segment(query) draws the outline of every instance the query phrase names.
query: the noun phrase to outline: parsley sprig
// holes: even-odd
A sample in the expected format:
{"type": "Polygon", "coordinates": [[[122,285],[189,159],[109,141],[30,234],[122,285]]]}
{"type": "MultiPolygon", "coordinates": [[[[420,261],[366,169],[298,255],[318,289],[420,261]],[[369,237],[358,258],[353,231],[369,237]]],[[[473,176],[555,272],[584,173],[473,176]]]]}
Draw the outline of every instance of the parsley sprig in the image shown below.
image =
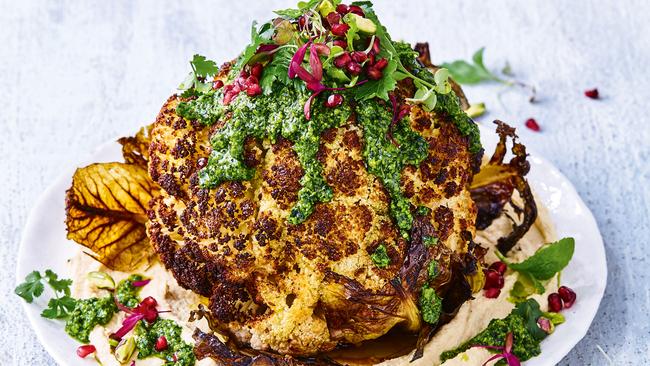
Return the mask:
{"type": "Polygon", "coordinates": [[[190,62],[192,70],[184,81],[179,85],[178,89],[183,91],[182,97],[189,97],[193,95],[208,92],[212,87],[212,83],[208,81],[210,77],[212,77],[218,73],[219,69],[215,62],[207,59],[205,56],[195,54],[190,62]]]}
{"type": "Polygon", "coordinates": [[[41,316],[51,319],[62,319],[67,318],[76,305],[76,300],[70,296],[70,287],[73,281],[69,279],[59,279],[57,274],[49,269],[42,274],[38,271],[34,271],[30,273],[25,277],[25,281],[15,288],[15,293],[24,299],[27,303],[31,303],[43,294],[46,283],[53,291],[55,296],[48,301],[48,307],[41,312],[41,316]]]}

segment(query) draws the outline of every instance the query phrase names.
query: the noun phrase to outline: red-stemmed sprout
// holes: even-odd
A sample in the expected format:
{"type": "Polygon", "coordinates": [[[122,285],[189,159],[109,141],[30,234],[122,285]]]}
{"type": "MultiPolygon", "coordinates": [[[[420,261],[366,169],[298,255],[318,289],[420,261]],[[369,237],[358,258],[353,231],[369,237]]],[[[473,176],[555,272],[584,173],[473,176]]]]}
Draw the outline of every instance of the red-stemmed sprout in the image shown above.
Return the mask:
{"type": "Polygon", "coordinates": [[[130,308],[121,304],[116,298],[115,303],[119,310],[123,311],[129,315],[124,319],[120,328],[110,336],[112,339],[120,340],[134,328],[140,320],[144,320],[151,324],[158,319],[158,314],[168,312],[170,311],[158,311],[156,307],[158,302],[153,297],[149,296],[141,301],[135,308],[130,308]]]}
{"type": "MultiPolygon", "coordinates": [[[[322,83],[323,79],[323,68],[320,55],[328,56],[331,51],[327,45],[320,43],[314,43],[310,40],[299,48],[292,58],[288,70],[288,74],[289,78],[293,79],[297,77],[306,83],[306,86],[312,93],[304,105],[304,115],[307,120],[311,120],[311,106],[315,98],[324,91],[339,91],[349,89],[347,88],[335,88],[327,87],[322,83]],[[310,73],[302,64],[308,48],[310,51],[309,57],[310,73]]],[[[355,86],[364,84],[367,80],[357,82],[355,86]]]]}
{"type": "Polygon", "coordinates": [[[500,359],[504,359],[508,366],[522,366],[517,356],[512,353],[512,351],[514,340],[513,333],[509,332],[506,336],[504,346],[476,345],[472,347],[483,348],[493,350],[502,351],[502,352],[493,356],[484,362],[482,366],[486,366],[489,362],[494,361],[500,359]]]}
{"type": "Polygon", "coordinates": [[[399,121],[403,119],[406,115],[410,113],[410,106],[406,104],[399,106],[396,98],[394,94],[390,92],[389,97],[391,102],[393,110],[393,117],[391,123],[387,132],[388,137],[394,145],[398,147],[400,146],[393,136],[392,132],[399,121]]]}

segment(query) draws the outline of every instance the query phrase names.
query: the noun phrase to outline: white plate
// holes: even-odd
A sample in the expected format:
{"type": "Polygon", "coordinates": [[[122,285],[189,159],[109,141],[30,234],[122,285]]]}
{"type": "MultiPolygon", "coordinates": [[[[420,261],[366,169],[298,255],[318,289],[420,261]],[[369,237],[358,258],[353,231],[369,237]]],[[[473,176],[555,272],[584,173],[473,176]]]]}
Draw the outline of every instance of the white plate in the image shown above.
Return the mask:
{"type": "MultiPolygon", "coordinates": [[[[569,181],[551,164],[530,150],[531,171],[528,177],[533,188],[550,213],[559,237],[570,236],[576,238],[576,249],[573,259],[562,275],[562,280],[576,291],[579,301],[569,310],[564,311],[567,321],[556,329],[555,333],[542,342],[542,355],[524,363],[528,366],[555,364],[561,360],[585,335],[597,311],[606,286],[607,268],[603,242],[594,218],[569,181]]],[[[63,173],[43,194],[30,214],[23,233],[17,261],[17,280],[19,284],[30,271],[51,269],[63,277],[69,277],[66,261],[76,253],[76,244],[66,239],[64,204],[65,191],[70,185],[74,169],[95,162],[121,161],[120,146],[114,141],[101,146],[88,159],[71,164],[63,173]]],[[[83,360],[77,357],[75,351],[79,344],[66,335],[61,321],[51,321],[39,316],[49,297],[48,292],[32,304],[24,304],[24,308],[39,340],[56,361],[62,365],[94,365],[94,360],[83,360]]],[[[498,140],[491,125],[489,129],[481,127],[481,134],[486,151],[490,153],[498,140]]]]}

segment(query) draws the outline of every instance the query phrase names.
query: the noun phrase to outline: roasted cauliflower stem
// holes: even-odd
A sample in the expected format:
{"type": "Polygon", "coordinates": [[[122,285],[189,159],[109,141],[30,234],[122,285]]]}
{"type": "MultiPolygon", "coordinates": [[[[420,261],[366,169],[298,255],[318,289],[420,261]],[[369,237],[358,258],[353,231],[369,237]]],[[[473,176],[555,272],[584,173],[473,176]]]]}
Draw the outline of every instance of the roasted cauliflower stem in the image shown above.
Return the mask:
{"type": "MultiPolygon", "coordinates": [[[[324,176],[334,192],[332,201],[317,205],[313,214],[300,225],[289,225],[286,219],[299,189],[302,169],[288,141],[281,139],[274,144],[269,141],[248,139],[245,148],[246,162],[257,170],[251,181],[225,182],[211,190],[199,187],[197,173],[200,162],[210,154],[209,136],[229,121],[209,127],[179,117],[174,111],[181,98],[172,95],[163,107],[151,131],[149,172],[162,188],[162,194],[152,201],[148,233],[164,265],[172,271],[180,284],[210,299],[210,308],[217,319],[226,324],[235,338],[256,348],[296,355],[308,355],[331,350],[341,343],[355,343],[379,337],[399,323],[415,332],[422,327],[416,300],[420,289],[414,286],[404,287],[400,274],[409,253],[409,242],[400,236],[388,212],[389,199],[379,180],[366,171],[362,157],[363,134],[353,119],[341,127],[328,130],[323,134],[318,157],[324,167],[324,176]],[[386,245],[391,262],[387,268],[377,268],[369,257],[381,243],[386,245]]],[[[404,168],[401,186],[413,207],[424,206],[430,210],[426,218],[440,243],[431,250],[460,254],[467,252],[468,243],[462,233],[473,235],[476,209],[467,189],[472,176],[472,158],[467,141],[449,119],[414,107],[411,113],[411,127],[425,138],[429,145],[429,156],[419,165],[404,168]]]]}

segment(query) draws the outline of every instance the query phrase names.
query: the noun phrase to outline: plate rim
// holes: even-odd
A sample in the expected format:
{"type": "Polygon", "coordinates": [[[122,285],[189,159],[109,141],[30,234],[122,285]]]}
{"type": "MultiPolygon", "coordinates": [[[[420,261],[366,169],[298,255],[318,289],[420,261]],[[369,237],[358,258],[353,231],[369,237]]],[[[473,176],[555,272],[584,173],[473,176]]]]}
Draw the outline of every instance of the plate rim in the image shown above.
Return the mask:
{"type": "MultiPolygon", "coordinates": [[[[594,234],[597,241],[596,249],[602,254],[597,256],[603,260],[600,268],[602,283],[599,283],[597,295],[599,305],[591,308],[589,314],[581,314],[589,322],[583,322],[581,326],[571,330],[578,336],[574,338],[575,342],[563,342],[559,350],[542,359],[543,353],[531,360],[539,360],[556,364],[569,354],[572,349],[584,338],[591,327],[599,309],[607,286],[608,270],[606,252],[600,229],[592,212],[579,194],[571,181],[552,163],[534,150],[527,147],[528,154],[535,160],[530,166],[542,165],[553,171],[557,178],[564,183],[563,189],[567,190],[584,212],[583,219],[587,220],[596,230],[594,234]]],[[[71,180],[75,167],[84,166],[97,160],[92,158],[118,145],[117,137],[100,144],[91,152],[84,155],[74,164],[66,165],[63,172],[54,179],[40,195],[31,208],[22,230],[16,259],[15,282],[16,286],[22,282],[22,278],[34,269],[24,268],[23,264],[26,253],[27,240],[36,229],[36,225],[39,209],[46,203],[48,199],[63,182],[71,180]]],[[[29,321],[30,328],[34,331],[39,342],[47,352],[58,364],[66,365],[69,359],[64,357],[54,345],[54,342],[48,342],[45,336],[43,328],[38,324],[39,317],[29,310],[32,305],[20,300],[21,306],[29,321]]],[[[488,133],[493,133],[484,125],[477,123],[481,132],[481,139],[488,133]]]]}

